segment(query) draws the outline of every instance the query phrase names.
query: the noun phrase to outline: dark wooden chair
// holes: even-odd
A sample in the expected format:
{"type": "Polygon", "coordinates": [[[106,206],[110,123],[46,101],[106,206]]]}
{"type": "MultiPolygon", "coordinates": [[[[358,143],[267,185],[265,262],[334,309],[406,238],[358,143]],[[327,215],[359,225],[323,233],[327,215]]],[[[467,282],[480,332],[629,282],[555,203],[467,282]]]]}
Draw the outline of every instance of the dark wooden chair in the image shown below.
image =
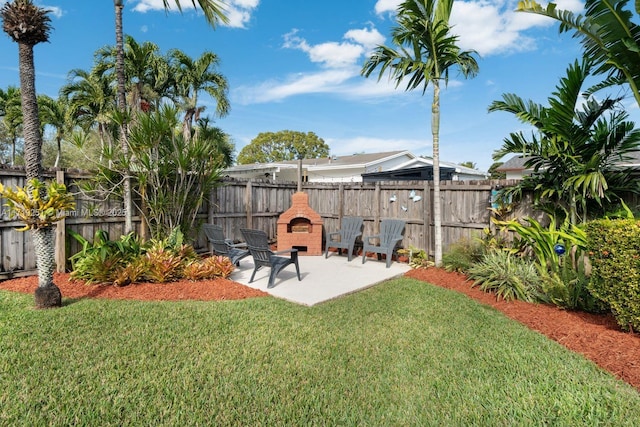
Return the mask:
{"type": "Polygon", "coordinates": [[[389,268],[392,261],[392,256],[397,245],[403,238],[403,234],[405,226],[405,221],[392,219],[382,219],[380,226],[380,233],[377,235],[368,236],[363,239],[363,254],[362,263],[366,262],[366,256],[367,252],[373,252],[377,254],[378,260],[381,260],[381,255],[385,253],[386,259],[386,267],[389,268]],[[373,243],[374,240],[378,240],[378,243],[373,243]]]}
{"type": "Polygon", "coordinates": [[[291,249],[275,252],[270,249],[267,235],[264,231],[249,229],[240,229],[241,232],[247,244],[249,250],[253,258],[255,267],[250,279],[249,283],[252,282],[257,271],[262,267],[267,267],[271,268],[268,284],[267,288],[272,288],[275,283],[275,278],[280,271],[291,264],[295,265],[297,275],[299,282],[301,279],[298,261],[298,249],[291,249]],[[291,253],[289,257],[279,256],[279,254],[291,253]]]}
{"type": "Polygon", "coordinates": [[[361,217],[342,217],[341,226],[340,230],[333,232],[327,234],[325,252],[325,258],[328,258],[328,252],[330,247],[338,248],[338,254],[341,255],[343,249],[347,250],[348,261],[351,261],[354,250],[355,242],[358,237],[362,236],[363,220],[361,217]]]}
{"type": "Polygon", "coordinates": [[[225,238],[223,230],[221,226],[213,224],[203,224],[203,229],[208,240],[212,247],[212,254],[214,254],[228,257],[234,265],[238,266],[240,260],[248,256],[250,253],[245,243],[235,244],[230,240],[225,238]]]}

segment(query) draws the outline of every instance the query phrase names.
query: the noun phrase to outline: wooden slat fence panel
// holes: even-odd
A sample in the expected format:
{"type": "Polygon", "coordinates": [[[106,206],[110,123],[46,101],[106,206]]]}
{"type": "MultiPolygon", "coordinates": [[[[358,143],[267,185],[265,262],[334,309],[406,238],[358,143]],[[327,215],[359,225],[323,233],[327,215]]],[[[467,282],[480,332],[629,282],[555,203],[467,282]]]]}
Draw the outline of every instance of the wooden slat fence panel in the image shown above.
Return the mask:
{"type": "MultiPolygon", "coordinates": [[[[310,206],[323,217],[325,231],[336,231],[343,216],[360,216],[364,218],[364,235],[377,234],[380,220],[387,218],[400,218],[407,222],[402,246],[426,249],[433,255],[432,182],[415,181],[411,182],[350,183],[304,183],[302,189],[309,194],[310,206]]],[[[297,189],[296,182],[273,182],[269,180],[227,180],[210,194],[210,201],[198,212],[197,223],[211,222],[222,225],[227,238],[238,242],[243,240],[239,228],[250,227],[266,231],[270,239],[276,241],[277,218],[291,206],[291,197],[297,189]]],[[[498,185],[497,181],[476,182],[441,182],[443,233],[443,248],[464,238],[471,238],[490,225],[490,203],[491,189],[498,185]]],[[[105,230],[113,240],[119,238],[124,229],[123,204],[113,199],[102,202],[95,202],[81,195],[76,182],[91,179],[91,175],[77,171],[64,171],[64,182],[72,193],[77,193],[77,208],[73,215],[66,219],[64,226],[91,241],[97,230],[105,230]]],[[[20,224],[3,215],[0,221],[0,278],[35,271],[35,262],[30,233],[18,233],[14,228],[20,224]]],[[[13,169],[0,169],[0,182],[7,186],[24,185],[24,171],[13,169]]],[[[67,234],[62,244],[67,258],[79,250],[81,245],[67,234]]],[[[194,246],[201,251],[207,250],[209,244],[197,227],[193,232],[197,236],[194,246]]],[[[521,207],[510,216],[531,215],[530,206],[521,207]]],[[[139,233],[140,216],[134,215],[134,223],[139,233]]],[[[54,171],[46,173],[48,179],[55,179],[54,171]]],[[[501,180],[500,185],[510,184],[501,180]]]]}

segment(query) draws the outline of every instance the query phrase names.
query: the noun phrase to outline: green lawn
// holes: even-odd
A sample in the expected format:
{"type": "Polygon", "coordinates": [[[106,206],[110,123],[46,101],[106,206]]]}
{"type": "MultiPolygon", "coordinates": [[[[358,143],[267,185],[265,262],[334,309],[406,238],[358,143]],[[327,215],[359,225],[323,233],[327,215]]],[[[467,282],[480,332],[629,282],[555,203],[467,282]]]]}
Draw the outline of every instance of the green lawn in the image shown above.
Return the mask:
{"type": "Polygon", "coordinates": [[[640,395],[631,387],[596,367],[593,363],[465,296],[403,277],[336,301],[309,308],[271,298],[218,302],[149,302],[94,300],[68,301],[64,308],[46,311],[32,309],[32,296],[0,291],[0,425],[391,425],[638,425],[640,421],[640,395]]]}

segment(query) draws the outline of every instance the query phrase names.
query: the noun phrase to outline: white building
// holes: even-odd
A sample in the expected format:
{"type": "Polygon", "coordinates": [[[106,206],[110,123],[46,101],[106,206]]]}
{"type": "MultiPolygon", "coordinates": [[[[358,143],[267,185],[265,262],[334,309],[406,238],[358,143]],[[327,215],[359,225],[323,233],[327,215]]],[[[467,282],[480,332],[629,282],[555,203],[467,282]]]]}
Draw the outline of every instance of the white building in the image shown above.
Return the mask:
{"type": "MultiPolygon", "coordinates": [[[[363,174],[370,174],[367,180],[426,179],[424,171],[431,169],[433,164],[432,159],[421,158],[408,151],[393,151],[384,153],[357,154],[346,156],[332,156],[327,158],[302,160],[302,174],[304,182],[363,182],[363,174]]],[[[225,170],[224,175],[234,178],[254,178],[271,179],[275,181],[297,181],[299,161],[293,160],[263,164],[259,163],[234,166],[225,170]]],[[[441,177],[445,178],[442,172],[448,172],[447,179],[456,180],[482,180],[488,178],[488,174],[484,172],[447,162],[441,162],[441,177]]]]}

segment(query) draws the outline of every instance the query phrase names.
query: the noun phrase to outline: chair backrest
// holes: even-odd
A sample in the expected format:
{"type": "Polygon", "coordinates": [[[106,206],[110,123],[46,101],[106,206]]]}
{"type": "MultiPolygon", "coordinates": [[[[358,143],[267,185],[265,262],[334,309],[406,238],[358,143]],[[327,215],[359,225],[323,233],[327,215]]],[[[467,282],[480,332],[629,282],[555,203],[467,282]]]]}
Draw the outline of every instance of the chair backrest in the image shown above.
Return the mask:
{"type": "Polygon", "coordinates": [[[398,239],[402,239],[402,234],[404,230],[405,226],[405,220],[387,219],[382,219],[380,226],[380,242],[381,246],[387,246],[391,244],[395,244],[398,239]]]}
{"type": "Polygon", "coordinates": [[[270,249],[267,235],[264,231],[251,229],[240,229],[241,232],[247,244],[249,250],[256,263],[260,263],[268,265],[270,261],[270,256],[274,253],[270,249]]]}
{"type": "Polygon", "coordinates": [[[342,236],[347,239],[350,239],[361,234],[362,232],[363,218],[359,217],[343,217],[340,231],[342,236]]]}
{"type": "Polygon", "coordinates": [[[203,229],[208,240],[212,245],[214,250],[217,254],[224,255],[228,254],[229,250],[229,246],[226,241],[222,227],[218,225],[212,224],[203,224],[203,229]]]}

